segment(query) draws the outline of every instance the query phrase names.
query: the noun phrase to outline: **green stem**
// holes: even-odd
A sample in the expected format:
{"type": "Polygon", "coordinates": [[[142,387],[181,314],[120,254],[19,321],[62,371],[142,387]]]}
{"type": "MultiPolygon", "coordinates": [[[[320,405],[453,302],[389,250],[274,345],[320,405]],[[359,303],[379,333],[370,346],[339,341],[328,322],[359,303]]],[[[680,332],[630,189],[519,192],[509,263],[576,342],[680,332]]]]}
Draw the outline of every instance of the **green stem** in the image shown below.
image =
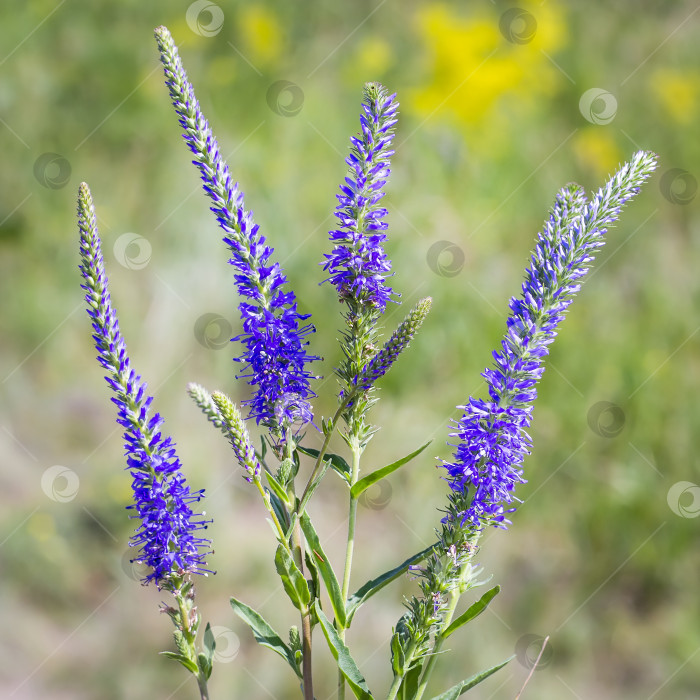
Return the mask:
{"type": "Polygon", "coordinates": [[[405,654],[404,667],[405,671],[400,675],[395,676],[387,696],[387,700],[393,700],[395,699],[407,672],[410,668],[416,648],[416,644],[413,640],[409,645],[405,654]]]}
{"type": "MultiPolygon", "coordinates": [[[[354,547],[355,531],[357,508],[357,499],[353,497],[351,490],[349,506],[348,533],[345,561],[344,575],[342,587],[342,591],[343,599],[346,600],[349,592],[350,577],[354,547]]],[[[350,488],[355,485],[359,477],[360,459],[362,453],[356,441],[354,441],[352,448],[353,453],[351,483],[350,488]]]]}
{"type": "Polygon", "coordinates": [[[460,566],[459,578],[459,582],[456,588],[451,594],[449,603],[443,619],[440,632],[436,637],[429,659],[423,671],[419,686],[416,694],[414,700],[420,700],[425,691],[434,667],[436,663],[442,646],[445,640],[444,631],[449,627],[457,607],[460,598],[467,588],[467,582],[471,573],[471,556],[460,566]]]}
{"type": "MultiPolygon", "coordinates": [[[[354,394],[348,394],[342,401],[333,417],[331,424],[331,428],[325,437],[324,442],[314,465],[314,468],[302,495],[301,502],[304,502],[306,496],[308,491],[314,482],[322,466],[324,457],[328,448],[330,441],[338,421],[350,400],[352,400],[354,394]]],[[[301,518],[302,513],[298,514],[301,518]]]]}
{"type": "MultiPolygon", "coordinates": [[[[312,635],[310,611],[306,605],[302,605],[300,610],[302,633],[302,671],[304,700],[314,700],[313,689],[312,662],[312,635]]],[[[299,516],[294,521],[291,537],[291,552],[297,566],[302,574],[304,574],[304,552],[299,521],[299,516]]],[[[296,497],[294,485],[294,478],[288,484],[288,495],[290,500],[294,505],[294,512],[296,513],[300,502],[296,497]]],[[[291,460],[293,456],[294,445],[290,431],[288,431],[285,448],[285,458],[291,460]]],[[[286,545],[286,539],[283,534],[282,540],[286,545]]]]}
{"type": "MultiPolygon", "coordinates": [[[[352,471],[351,475],[347,541],[342,588],[342,600],[347,601],[349,590],[354,549],[355,533],[357,510],[357,500],[352,494],[352,488],[359,478],[360,467],[361,449],[355,436],[352,441],[352,471]]],[[[344,700],[345,694],[345,680],[343,674],[339,670],[338,677],[338,696],[339,700],[344,700]]],[[[336,620],[336,626],[340,637],[344,642],[345,636],[345,629],[336,620]]]]}
{"type": "MultiPolygon", "coordinates": [[[[193,633],[190,623],[190,607],[185,600],[179,587],[174,594],[177,603],[180,622],[180,627],[183,637],[187,644],[189,659],[197,666],[198,670],[194,675],[197,681],[200,694],[201,700],[209,700],[207,681],[198,662],[196,647],[196,631],[193,633]]],[[[199,619],[197,614],[197,620],[199,619]]]]}

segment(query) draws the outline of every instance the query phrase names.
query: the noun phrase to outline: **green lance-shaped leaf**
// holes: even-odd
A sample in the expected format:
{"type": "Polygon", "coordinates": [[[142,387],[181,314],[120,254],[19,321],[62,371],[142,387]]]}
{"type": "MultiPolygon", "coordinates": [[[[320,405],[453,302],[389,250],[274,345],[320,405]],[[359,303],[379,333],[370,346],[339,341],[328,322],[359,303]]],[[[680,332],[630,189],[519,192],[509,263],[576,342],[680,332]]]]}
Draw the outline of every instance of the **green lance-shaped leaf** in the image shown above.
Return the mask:
{"type": "Polygon", "coordinates": [[[227,436],[232,446],[235,455],[240,465],[248,474],[250,479],[258,479],[262,469],[251,442],[246,426],[240,413],[231,399],[222,392],[213,392],[211,397],[223,420],[227,436]]]}
{"type": "Polygon", "coordinates": [[[432,441],[432,439],[415,451],[408,455],[392,463],[369,474],[358,481],[354,484],[351,490],[351,496],[356,499],[368,488],[409,462],[418,455],[430,445],[432,441]]]}
{"type": "Polygon", "coordinates": [[[380,351],[376,353],[363,372],[357,379],[355,383],[358,391],[366,391],[382,376],[387,372],[399,356],[408,346],[429,313],[432,303],[432,299],[428,297],[419,301],[407,315],[380,351]]]}
{"type": "Polygon", "coordinates": [[[338,580],[328,558],[324,552],[317,534],[312,524],[308,514],[304,513],[301,517],[300,524],[305,537],[324,583],[328,592],[335,616],[338,622],[342,627],[346,627],[346,612],[345,605],[338,580]]]}
{"type": "Polygon", "coordinates": [[[485,593],[478,601],[473,604],[462,614],[451,623],[443,633],[443,639],[449,637],[452,633],[478,616],[485,610],[493,599],[500,592],[501,588],[497,585],[485,593]]]}
{"type": "Polygon", "coordinates": [[[261,645],[269,648],[274,651],[287,661],[298,677],[302,677],[296,662],[294,654],[290,648],[280,637],[263,617],[258,613],[247,605],[233,597],[229,600],[234,611],[251,629],[254,635],[255,640],[261,645]]]}
{"type": "Polygon", "coordinates": [[[391,653],[392,669],[395,677],[403,675],[405,670],[405,655],[403,651],[400,636],[396,631],[392,636],[390,645],[391,653]]]}
{"type": "Polygon", "coordinates": [[[288,506],[291,506],[288,495],[284,488],[271,472],[265,470],[265,475],[268,482],[271,490],[277,498],[288,506]]]}
{"type": "Polygon", "coordinates": [[[295,607],[300,610],[305,609],[309,604],[311,598],[309,589],[306,581],[303,575],[293,560],[287,549],[281,545],[279,545],[276,552],[275,559],[275,564],[277,572],[281,579],[286,592],[295,607]]]}
{"type": "Polygon", "coordinates": [[[367,582],[354,593],[349,598],[346,605],[346,626],[349,627],[356,611],[364,602],[407,571],[409,566],[418,563],[427,557],[436,545],[436,543],[413,555],[400,564],[396,567],[367,582]]]}
{"type": "Polygon", "coordinates": [[[180,663],[188,670],[196,676],[199,670],[197,664],[190,659],[186,656],[178,653],[168,651],[164,651],[159,654],[169,658],[174,659],[180,663]]]}
{"type": "Polygon", "coordinates": [[[216,646],[216,641],[209,623],[207,623],[204,635],[204,652],[198,654],[198,664],[206,680],[208,680],[211,676],[213,664],[212,660],[216,646]]]}
{"type": "Polygon", "coordinates": [[[445,692],[432,698],[431,700],[456,700],[459,696],[463,694],[468,690],[474,687],[506,665],[514,657],[512,656],[500,664],[476,674],[468,679],[462,681],[445,692]]]}
{"type": "Polygon", "coordinates": [[[415,697],[418,690],[420,679],[423,669],[425,657],[422,657],[406,674],[401,685],[398,697],[401,700],[413,700],[415,697]]]}
{"type": "Polygon", "coordinates": [[[332,654],[336,660],[339,669],[347,681],[358,700],[374,700],[363,676],[345,644],[340,638],[336,630],[321,609],[317,600],[314,606],[322,629],[332,654]]]}
{"type": "MultiPolygon", "coordinates": [[[[351,482],[352,469],[341,455],[325,453],[324,459],[330,462],[331,467],[349,486],[351,482]]],[[[320,451],[312,448],[308,448],[298,445],[297,450],[317,460],[320,451]]]]}

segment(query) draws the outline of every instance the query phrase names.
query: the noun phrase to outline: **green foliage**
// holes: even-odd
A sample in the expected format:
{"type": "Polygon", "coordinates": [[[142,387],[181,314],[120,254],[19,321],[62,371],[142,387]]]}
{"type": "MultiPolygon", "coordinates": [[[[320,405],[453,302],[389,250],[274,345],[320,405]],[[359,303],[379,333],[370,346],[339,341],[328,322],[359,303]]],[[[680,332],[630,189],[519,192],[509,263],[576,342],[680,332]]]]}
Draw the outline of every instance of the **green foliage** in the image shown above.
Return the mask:
{"type": "Polygon", "coordinates": [[[368,488],[377,482],[386,477],[416,457],[431,444],[432,439],[413,452],[406,456],[392,463],[369,474],[358,481],[351,487],[351,497],[357,498],[368,488]]]}
{"type": "Polygon", "coordinates": [[[356,663],[352,657],[347,647],[340,638],[335,629],[316,601],[315,605],[316,611],[323,632],[331,652],[338,663],[338,667],[347,681],[358,700],[373,700],[373,696],[370,692],[365,680],[356,663]]]}
{"type": "Polygon", "coordinates": [[[272,650],[278,654],[287,661],[296,674],[301,677],[295,653],[280,637],[263,617],[249,606],[232,597],[230,601],[232,607],[235,613],[249,626],[253,633],[255,640],[259,644],[272,650]]]}
{"type": "Polygon", "coordinates": [[[485,610],[493,599],[500,592],[501,587],[498,585],[488,591],[476,602],[472,605],[462,614],[455,619],[451,623],[443,633],[444,638],[448,637],[459,628],[476,618],[485,610]]]}
{"type": "Polygon", "coordinates": [[[432,700],[455,700],[468,690],[474,687],[509,663],[514,657],[513,655],[503,662],[476,674],[468,679],[462,681],[438,696],[433,697],[432,700]]]}

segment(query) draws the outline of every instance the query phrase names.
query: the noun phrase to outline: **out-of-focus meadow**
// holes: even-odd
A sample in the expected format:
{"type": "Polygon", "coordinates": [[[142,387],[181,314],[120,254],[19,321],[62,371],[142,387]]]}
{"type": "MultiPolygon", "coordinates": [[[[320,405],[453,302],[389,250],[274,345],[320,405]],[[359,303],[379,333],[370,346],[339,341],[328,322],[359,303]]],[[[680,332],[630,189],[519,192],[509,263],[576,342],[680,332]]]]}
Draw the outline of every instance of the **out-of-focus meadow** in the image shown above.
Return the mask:
{"type": "MultiPolygon", "coordinates": [[[[258,646],[228,606],[231,594],[259,608],[282,630],[295,622],[276,582],[273,540],[258,502],[232,461],[232,452],[184,394],[189,380],[245,398],[227,340],[239,330],[231,268],[168,99],[151,30],[160,23],[169,26],[223,151],[305,312],[313,313],[319,369],[317,416],[332,414],[340,308],[320,266],[351,135],[357,132],[362,83],[377,79],[397,93],[402,106],[388,196],[393,284],[403,303],[388,310],[385,327],[390,332],[418,297],[433,296],[433,311],[411,348],[382,382],[374,417],[381,430],[366,453],[367,467],[383,465],[433,438],[426,456],[379,485],[362,504],[353,588],[429,543],[447,491],[432,458],[448,456],[448,424],[469,396],[485,394],[480,375],[504,331],[508,297],[518,293],[526,258],[558,187],[572,180],[594,190],[620,162],[642,147],[660,154],[659,169],[613,230],[548,357],[531,431],[534,443],[512,528],[485,536],[480,561],[504,591],[468,633],[455,634],[432,693],[514,653],[518,657],[468,697],[514,699],[546,634],[552,641],[523,698],[692,699],[700,696],[700,552],[700,195],[700,63],[697,50],[700,14],[694,1],[540,3],[376,2],[64,2],[30,0],[3,9],[0,25],[0,479],[1,641],[0,696],[17,699],[195,698],[197,686],[185,671],[155,652],[171,648],[170,621],[158,612],[159,591],[140,587],[126,546],[132,527],[124,508],[131,494],[114,412],[92,345],[79,278],[75,201],[79,181],[88,181],[95,197],[112,294],[133,361],[154,392],[193,488],[206,488],[217,575],[198,582],[200,612],[216,628],[220,651],[211,682],[212,698],[295,698],[299,692],[287,666],[258,646]]],[[[389,635],[416,583],[406,577],[398,588],[384,590],[361,610],[347,638],[378,697],[389,687],[389,635]]],[[[345,498],[340,484],[328,475],[312,511],[338,564],[344,539],[345,498]]],[[[316,634],[315,664],[332,668],[323,638],[316,634]]],[[[332,697],[335,677],[321,672],[317,698],[332,697]]]]}

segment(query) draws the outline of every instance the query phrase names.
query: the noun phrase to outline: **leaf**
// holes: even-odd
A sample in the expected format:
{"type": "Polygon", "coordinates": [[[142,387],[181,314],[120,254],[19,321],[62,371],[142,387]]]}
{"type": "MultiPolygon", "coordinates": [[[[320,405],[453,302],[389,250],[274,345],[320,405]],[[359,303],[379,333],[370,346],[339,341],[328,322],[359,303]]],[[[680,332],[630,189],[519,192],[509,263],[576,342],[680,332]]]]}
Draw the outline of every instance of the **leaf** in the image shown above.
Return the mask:
{"type": "Polygon", "coordinates": [[[314,559],[307,550],[305,553],[305,560],[308,572],[311,578],[310,580],[307,580],[312,598],[319,598],[321,593],[318,568],[314,559]]]}
{"type": "Polygon", "coordinates": [[[336,619],[342,627],[346,627],[346,609],[337,578],[331,566],[328,558],[323,550],[316,532],[307,513],[303,513],[300,521],[302,530],[318,567],[320,574],[324,581],[336,619]]]}
{"type": "Polygon", "coordinates": [[[404,672],[405,656],[401,645],[400,636],[398,633],[394,633],[391,639],[390,647],[391,649],[391,653],[392,669],[395,677],[398,676],[402,676],[404,672]]]}
{"type": "Polygon", "coordinates": [[[413,700],[415,697],[417,692],[422,671],[425,657],[423,657],[407,672],[400,687],[399,696],[400,700],[413,700]]]}
{"type": "Polygon", "coordinates": [[[200,671],[206,680],[210,678],[212,671],[212,665],[211,660],[207,658],[206,653],[199,653],[197,658],[200,671]]]}
{"type": "Polygon", "coordinates": [[[199,666],[204,675],[205,679],[207,679],[211,676],[212,670],[212,661],[216,645],[216,641],[211,628],[210,623],[207,623],[204,634],[204,652],[198,655],[198,660],[199,666]]]}
{"type": "Polygon", "coordinates": [[[279,545],[275,555],[275,567],[282,581],[285,591],[295,607],[301,611],[306,609],[311,599],[310,592],[306,581],[300,570],[295,563],[290,554],[284,546],[279,545]]]}
{"type": "Polygon", "coordinates": [[[346,607],[347,627],[349,627],[356,611],[365,601],[394,580],[407,571],[408,567],[423,560],[433,549],[437,545],[433,544],[409,558],[393,569],[384,573],[378,577],[367,582],[360,588],[348,599],[346,607]]]}
{"type": "Polygon", "coordinates": [[[245,604],[232,597],[230,600],[231,605],[234,611],[251,629],[254,635],[255,640],[261,645],[270,648],[285,659],[293,669],[297,676],[302,677],[295,660],[294,655],[291,650],[261,615],[245,604]]]}
{"type": "Polygon", "coordinates": [[[271,472],[266,471],[265,475],[272,491],[278,497],[280,501],[289,506],[290,504],[287,493],[284,488],[271,472]]]}
{"type": "Polygon", "coordinates": [[[478,601],[473,604],[462,614],[452,622],[442,634],[444,640],[448,637],[455,631],[481,614],[488,606],[493,599],[501,590],[499,584],[485,593],[478,601]]]}
{"type": "Polygon", "coordinates": [[[351,497],[355,499],[368,488],[378,481],[379,481],[398,469],[402,466],[410,461],[424,450],[431,444],[432,439],[418,449],[410,454],[388,465],[369,474],[355,483],[352,487],[351,492],[351,497]]]}
{"type": "Polygon", "coordinates": [[[348,649],[344,643],[340,638],[336,630],[325,615],[316,601],[315,608],[325,637],[328,643],[330,650],[337,662],[339,669],[345,677],[358,700],[373,700],[373,696],[370,692],[365,680],[355,662],[352,658],[348,649]]]}
{"type": "Polygon", "coordinates": [[[436,695],[432,700],[455,700],[461,695],[481,682],[494,673],[499,670],[515,657],[511,656],[500,664],[476,674],[468,679],[462,681],[437,697],[436,695]]]}
{"type": "MultiPolygon", "coordinates": [[[[331,468],[337,473],[350,485],[352,471],[350,466],[347,463],[344,458],[339,455],[326,453],[324,456],[324,460],[329,460],[331,468]]],[[[310,448],[305,448],[298,444],[297,449],[304,454],[313,458],[317,459],[321,451],[310,448]]]]}
{"type": "Polygon", "coordinates": [[[199,669],[196,663],[195,663],[187,657],[181,654],[174,652],[168,651],[164,651],[159,654],[178,661],[187,669],[193,674],[197,675],[199,669]]]}

